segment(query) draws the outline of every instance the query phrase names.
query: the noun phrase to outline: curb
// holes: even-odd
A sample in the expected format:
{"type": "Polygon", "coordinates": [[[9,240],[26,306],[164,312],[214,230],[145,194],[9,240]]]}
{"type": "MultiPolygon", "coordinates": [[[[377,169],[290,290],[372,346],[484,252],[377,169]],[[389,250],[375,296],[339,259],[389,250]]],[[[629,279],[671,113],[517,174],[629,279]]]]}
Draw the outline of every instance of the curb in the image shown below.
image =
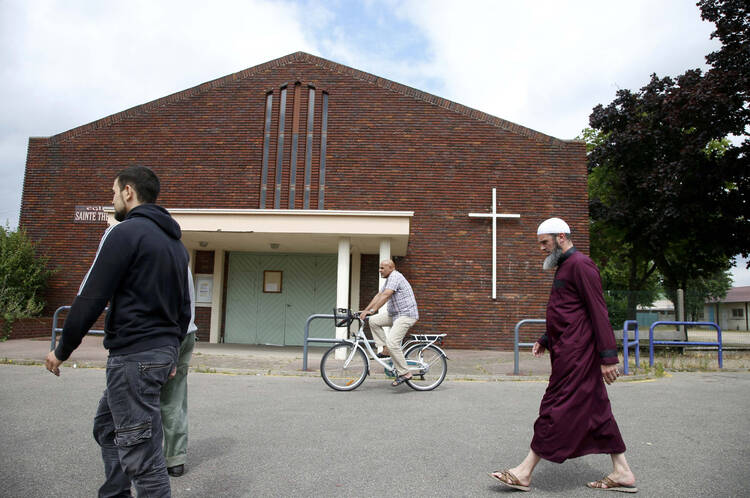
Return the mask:
{"type": "MultiPolygon", "coordinates": [[[[319,370],[289,370],[269,368],[262,369],[246,368],[215,367],[205,364],[196,364],[189,367],[189,373],[232,375],[283,377],[304,377],[317,378],[321,376],[319,370]]],[[[506,375],[502,374],[487,375],[462,374],[447,374],[445,380],[453,382],[548,382],[549,375],[506,375]]],[[[63,367],[75,369],[79,368],[102,369],[106,368],[106,361],[83,361],[68,364],[63,367]]],[[[0,364],[8,365],[35,366],[44,367],[44,363],[39,360],[2,358],[0,364]]],[[[619,377],[618,382],[656,381],[661,377],[651,374],[636,374],[619,377]]]]}

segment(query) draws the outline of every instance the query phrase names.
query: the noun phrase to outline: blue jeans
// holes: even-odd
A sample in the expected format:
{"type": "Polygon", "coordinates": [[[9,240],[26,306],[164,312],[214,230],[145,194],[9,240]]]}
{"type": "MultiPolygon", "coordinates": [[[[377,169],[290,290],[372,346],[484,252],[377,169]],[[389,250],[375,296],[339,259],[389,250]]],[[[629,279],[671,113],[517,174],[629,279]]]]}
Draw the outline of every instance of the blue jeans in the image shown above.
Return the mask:
{"type": "Polygon", "coordinates": [[[136,353],[108,357],[106,371],[106,388],[100,401],[95,418],[93,431],[95,439],[100,446],[105,469],[106,480],[99,490],[99,497],[130,497],[131,480],[139,497],[171,497],[171,489],[162,448],[162,425],[160,411],[160,392],[177,360],[177,347],[165,346],[157,349],[136,353]]]}

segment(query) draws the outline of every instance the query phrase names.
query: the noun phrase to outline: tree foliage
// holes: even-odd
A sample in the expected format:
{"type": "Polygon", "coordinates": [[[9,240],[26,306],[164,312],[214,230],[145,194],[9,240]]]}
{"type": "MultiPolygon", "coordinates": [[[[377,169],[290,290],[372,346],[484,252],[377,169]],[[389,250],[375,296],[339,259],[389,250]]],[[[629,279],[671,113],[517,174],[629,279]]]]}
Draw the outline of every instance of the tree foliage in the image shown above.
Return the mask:
{"type": "Polygon", "coordinates": [[[12,325],[17,319],[32,317],[38,315],[44,307],[44,301],[41,295],[52,272],[46,268],[46,259],[37,257],[34,250],[32,243],[23,230],[10,231],[8,227],[0,227],[0,317],[3,321],[3,329],[0,335],[4,340],[9,335],[12,325]]]}
{"type": "MultiPolygon", "coordinates": [[[[590,249],[591,257],[599,266],[611,321],[614,327],[620,326],[625,319],[636,319],[636,306],[641,305],[649,305],[658,297],[660,290],[655,265],[646,254],[625,237],[621,228],[602,219],[592,216],[590,220],[590,249]]],[[[611,203],[617,193],[606,168],[596,168],[591,171],[588,178],[589,197],[600,203],[611,203]]],[[[579,138],[586,142],[588,154],[607,141],[608,135],[587,127],[579,138]]]]}
{"type": "MultiPolygon", "coordinates": [[[[722,45],[720,49],[705,56],[707,63],[712,66],[707,75],[711,84],[723,90],[724,99],[720,104],[732,119],[735,128],[729,132],[738,136],[747,135],[747,126],[750,121],[750,63],[750,4],[745,0],[700,0],[698,4],[702,19],[714,23],[716,27],[710,38],[718,38],[722,45]]],[[[747,154],[748,140],[744,141],[743,146],[747,154]]]]}
{"type": "MultiPolygon", "coordinates": [[[[616,257],[619,266],[627,268],[628,291],[643,290],[658,271],[668,292],[711,279],[728,269],[735,254],[749,254],[750,242],[748,138],[738,147],[727,140],[728,135],[742,136],[750,122],[747,87],[750,61],[750,19],[746,2],[727,0],[704,0],[699,3],[704,18],[716,23],[717,29],[713,36],[721,40],[722,48],[706,57],[712,68],[705,74],[699,69],[689,70],[675,78],[652,75],[649,83],[638,91],[620,90],[611,104],[595,106],[590,118],[591,130],[584,137],[590,145],[589,162],[590,213],[592,221],[592,256],[608,265],[616,257]]],[[[634,316],[636,302],[628,302],[629,315],[634,316]]]]}

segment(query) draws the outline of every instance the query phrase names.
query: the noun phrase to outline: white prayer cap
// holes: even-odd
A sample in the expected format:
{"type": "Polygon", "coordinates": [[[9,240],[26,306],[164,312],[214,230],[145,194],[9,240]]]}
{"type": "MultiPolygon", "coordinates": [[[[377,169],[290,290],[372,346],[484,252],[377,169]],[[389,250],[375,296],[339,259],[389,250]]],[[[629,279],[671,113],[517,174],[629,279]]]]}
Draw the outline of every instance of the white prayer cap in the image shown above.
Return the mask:
{"type": "Polygon", "coordinates": [[[565,233],[570,234],[571,232],[569,227],[566,222],[559,218],[554,217],[546,220],[540,224],[537,231],[537,235],[546,234],[554,234],[565,233]]]}

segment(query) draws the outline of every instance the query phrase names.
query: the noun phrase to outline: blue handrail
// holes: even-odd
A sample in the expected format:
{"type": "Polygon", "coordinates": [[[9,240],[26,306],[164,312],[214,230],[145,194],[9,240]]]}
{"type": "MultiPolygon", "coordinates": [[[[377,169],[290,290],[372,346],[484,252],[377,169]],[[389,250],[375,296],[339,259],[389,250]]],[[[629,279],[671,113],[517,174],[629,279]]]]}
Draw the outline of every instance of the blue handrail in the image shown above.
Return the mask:
{"type": "Polygon", "coordinates": [[[718,346],[718,358],[719,368],[723,368],[722,338],[721,329],[715,322],[698,322],[676,321],[656,321],[650,326],[649,335],[649,365],[653,367],[654,361],[654,345],[696,346],[718,346]],[[702,326],[706,326],[715,328],[717,332],[717,342],[690,341],[655,341],[653,337],[654,335],[654,328],[659,325],[679,325],[702,326]]]}
{"type": "Polygon", "coordinates": [[[626,320],[623,325],[623,360],[624,364],[623,371],[624,375],[629,375],[629,369],[628,360],[629,354],[629,349],[631,346],[635,346],[635,367],[637,370],[639,363],[639,328],[637,320],[626,320]],[[630,325],[635,325],[634,332],[634,341],[629,341],[629,329],[630,325]]]}

